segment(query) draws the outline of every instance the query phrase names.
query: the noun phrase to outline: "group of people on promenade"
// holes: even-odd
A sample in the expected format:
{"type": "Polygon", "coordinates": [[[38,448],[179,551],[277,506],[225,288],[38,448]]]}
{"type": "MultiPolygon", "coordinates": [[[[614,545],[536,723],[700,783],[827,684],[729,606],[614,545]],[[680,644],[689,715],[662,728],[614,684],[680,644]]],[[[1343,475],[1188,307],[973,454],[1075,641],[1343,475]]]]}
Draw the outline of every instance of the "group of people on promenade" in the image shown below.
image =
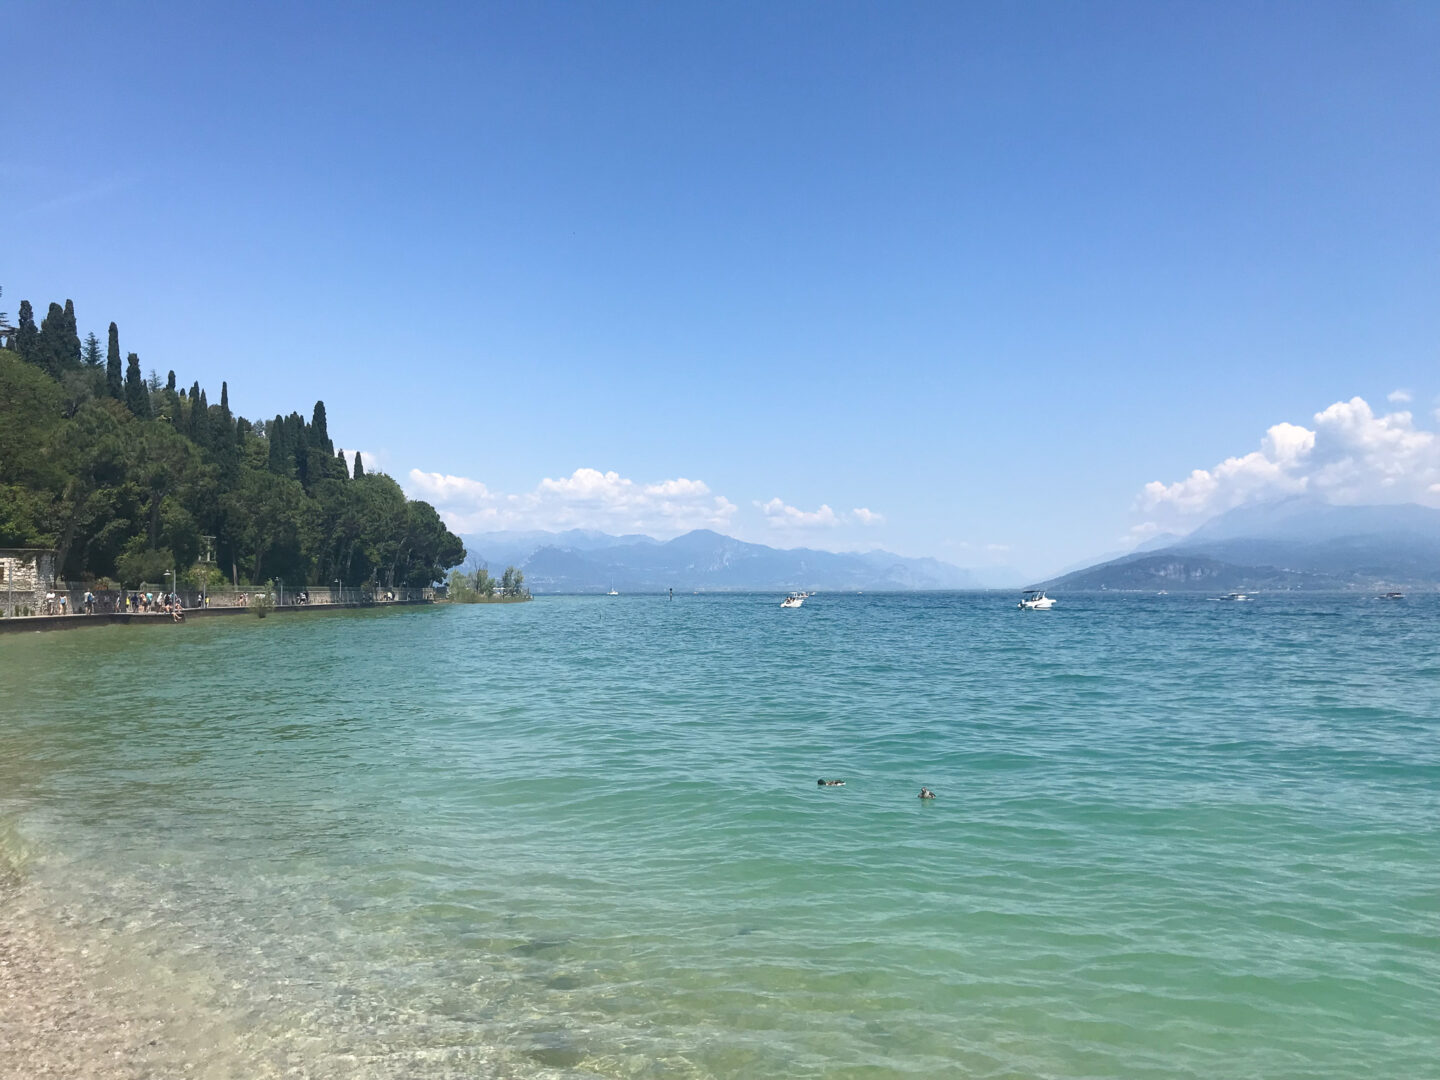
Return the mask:
{"type": "MultiPolygon", "coordinates": [[[[46,593],[46,604],[44,614],[50,615],[122,613],[131,614],[170,614],[175,621],[182,621],[184,608],[180,595],[173,592],[158,595],[153,592],[134,591],[97,597],[93,591],[86,589],[77,612],[71,612],[68,594],[52,592],[46,593]]],[[[208,597],[201,601],[208,606],[208,597]]]]}

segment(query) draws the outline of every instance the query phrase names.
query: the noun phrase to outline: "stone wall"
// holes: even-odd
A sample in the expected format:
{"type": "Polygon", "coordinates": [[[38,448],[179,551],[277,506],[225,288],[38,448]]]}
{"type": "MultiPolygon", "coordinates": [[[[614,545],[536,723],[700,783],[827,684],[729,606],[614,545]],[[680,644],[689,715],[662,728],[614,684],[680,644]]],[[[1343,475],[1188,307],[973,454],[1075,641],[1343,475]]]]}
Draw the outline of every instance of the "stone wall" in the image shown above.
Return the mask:
{"type": "Polygon", "coordinates": [[[46,594],[55,590],[55,553],[49,550],[33,549],[0,549],[0,618],[40,614],[46,612],[46,594]]]}

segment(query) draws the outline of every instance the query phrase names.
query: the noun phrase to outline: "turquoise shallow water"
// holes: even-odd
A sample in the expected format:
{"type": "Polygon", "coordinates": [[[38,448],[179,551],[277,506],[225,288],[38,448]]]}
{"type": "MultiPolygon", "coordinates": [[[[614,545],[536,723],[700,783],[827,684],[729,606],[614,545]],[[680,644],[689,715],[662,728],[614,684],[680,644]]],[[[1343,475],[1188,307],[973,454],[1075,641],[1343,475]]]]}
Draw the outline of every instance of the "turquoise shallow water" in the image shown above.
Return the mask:
{"type": "Polygon", "coordinates": [[[1440,1066],[1440,598],[1272,597],[1240,605],[1180,597],[1064,597],[1053,613],[1016,613],[1008,596],[819,596],[788,612],[771,596],[546,598],[532,604],[238,619],[0,638],[0,856],[21,869],[12,918],[50,915],[119,958],[115,992],[194,1011],[196,1075],[611,1077],[1438,1077],[1440,1066]]]}

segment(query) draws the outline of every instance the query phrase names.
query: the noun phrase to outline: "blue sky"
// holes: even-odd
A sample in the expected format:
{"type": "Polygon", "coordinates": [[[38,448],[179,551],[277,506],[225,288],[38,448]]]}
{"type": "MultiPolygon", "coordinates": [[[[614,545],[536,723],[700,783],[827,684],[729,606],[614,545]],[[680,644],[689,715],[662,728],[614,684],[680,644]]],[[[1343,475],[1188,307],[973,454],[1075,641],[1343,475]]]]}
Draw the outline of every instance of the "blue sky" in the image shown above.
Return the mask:
{"type": "Polygon", "coordinates": [[[665,536],[699,523],[780,546],[875,547],[1038,573],[1262,495],[1303,490],[1339,500],[1440,500],[1435,414],[1440,332],[1440,6],[1429,4],[954,4],[92,5],[19,2],[6,8],[11,46],[0,308],[74,298],[82,333],[119,322],[123,349],[212,391],[229,379],[233,407],[257,418],[326,401],[331,431],[465,527],[633,527],[665,536]]]}

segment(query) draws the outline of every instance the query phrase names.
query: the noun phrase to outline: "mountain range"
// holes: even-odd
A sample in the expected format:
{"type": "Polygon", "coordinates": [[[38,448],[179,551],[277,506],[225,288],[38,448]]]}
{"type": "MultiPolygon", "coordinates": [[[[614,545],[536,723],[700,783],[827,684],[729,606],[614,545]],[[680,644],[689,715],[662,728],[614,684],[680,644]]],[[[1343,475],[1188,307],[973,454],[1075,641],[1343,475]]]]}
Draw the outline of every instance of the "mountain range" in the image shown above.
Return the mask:
{"type": "Polygon", "coordinates": [[[475,533],[463,536],[468,553],[495,571],[511,564],[524,571],[526,584],[534,593],[659,592],[669,589],[719,591],[859,590],[872,591],[910,591],[983,588],[987,583],[973,572],[930,558],[910,558],[879,550],[861,553],[837,553],[804,548],[780,549],[743,541],[702,528],[664,542],[644,535],[615,536],[589,530],[475,533]]]}
{"type": "Polygon", "coordinates": [[[1299,496],[1282,500],[1238,507],[1212,519],[1185,537],[1150,541],[1146,548],[1044,581],[1043,588],[1094,589],[1245,591],[1260,589],[1352,590],[1406,587],[1440,589],[1440,511],[1414,504],[1338,506],[1299,496]]]}

